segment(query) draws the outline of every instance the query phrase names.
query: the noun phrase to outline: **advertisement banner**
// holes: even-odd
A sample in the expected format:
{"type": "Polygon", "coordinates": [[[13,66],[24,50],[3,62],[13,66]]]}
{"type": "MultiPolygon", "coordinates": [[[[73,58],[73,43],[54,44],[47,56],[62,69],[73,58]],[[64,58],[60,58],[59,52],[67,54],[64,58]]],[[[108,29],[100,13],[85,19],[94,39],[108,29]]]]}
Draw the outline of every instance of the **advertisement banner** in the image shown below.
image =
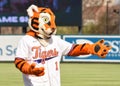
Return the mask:
{"type": "Polygon", "coordinates": [[[4,35],[0,36],[0,61],[13,61],[14,60],[17,47],[18,42],[21,38],[23,36],[17,35],[4,35]]]}
{"type": "Polygon", "coordinates": [[[103,39],[105,40],[105,44],[108,44],[112,46],[112,48],[107,55],[106,58],[101,58],[95,55],[90,55],[92,54],[88,55],[81,55],[76,57],[66,56],[63,57],[63,61],[76,62],[80,61],[81,62],[120,62],[120,36],[103,36],[93,35],[95,36],[88,35],[84,36],[72,35],[65,35],[64,34],[63,39],[71,43],[83,44],[84,43],[92,43],[90,44],[97,42],[99,40],[103,39]]]}
{"type": "Polygon", "coordinates": [[[28,24],[28,16],[24,15],[18,15],[8,14],[10,15],[4,14],[5,15],[0,14],[0,26],[27,26],[28,24]]]}

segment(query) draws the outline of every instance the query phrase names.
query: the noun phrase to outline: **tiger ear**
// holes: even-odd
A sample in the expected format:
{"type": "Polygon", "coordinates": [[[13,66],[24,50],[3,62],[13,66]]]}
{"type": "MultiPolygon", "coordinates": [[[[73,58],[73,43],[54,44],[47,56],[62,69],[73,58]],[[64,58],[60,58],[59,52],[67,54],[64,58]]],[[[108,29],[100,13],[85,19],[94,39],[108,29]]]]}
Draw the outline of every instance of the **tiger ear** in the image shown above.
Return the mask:
{"type": "Polygon", "coordinates": [[[32,5],[28,7],[27,12],[29,17],[32,17],[34,13],[34,11],[39,12],[38,9],[39,8],[35,5],[32,5]]]}

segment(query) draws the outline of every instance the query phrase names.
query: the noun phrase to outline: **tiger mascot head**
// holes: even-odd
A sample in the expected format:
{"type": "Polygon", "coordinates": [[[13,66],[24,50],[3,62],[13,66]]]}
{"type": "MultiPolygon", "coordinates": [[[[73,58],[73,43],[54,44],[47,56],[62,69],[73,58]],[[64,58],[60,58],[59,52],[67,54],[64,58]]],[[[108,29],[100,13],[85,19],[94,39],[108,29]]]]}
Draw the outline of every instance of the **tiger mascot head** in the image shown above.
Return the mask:
{"type": "Polygon", "coordinates": [[[44,39],[48,39],[52,36],[50,35],[56,34],[56,30],[55,17],[54,13],[52,12],[50,8],[40,7],[35,6],[37,5],[31,5],[27,10],[27,11],[29,18],[28,24],[31,30],[35,32],[40,38],[46,40],[44,39]]]}

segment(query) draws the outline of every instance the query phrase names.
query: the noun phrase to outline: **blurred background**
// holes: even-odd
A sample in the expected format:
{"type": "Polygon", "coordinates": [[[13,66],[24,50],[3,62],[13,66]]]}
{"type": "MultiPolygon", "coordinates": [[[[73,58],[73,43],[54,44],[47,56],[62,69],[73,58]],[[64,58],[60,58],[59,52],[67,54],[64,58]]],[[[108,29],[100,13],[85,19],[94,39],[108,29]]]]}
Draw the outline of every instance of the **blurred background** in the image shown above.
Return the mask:
{"type": "Polygon", "coordinates": [[[111,35],[116,35],[120,34],[120,12],[119,14],[120,8],[120,0],[0,0],[0,33],[3,34],[24,34],[29,28],[27,27],[27,23],[28,17],[26,11],[27,8],[32,4],[34,4],[38,6],[50,7],[54,12],[56,16],[56,22],[58,30],[57,33],[58,34],[98,34],[106,35],[107,34],[111,35]]]}

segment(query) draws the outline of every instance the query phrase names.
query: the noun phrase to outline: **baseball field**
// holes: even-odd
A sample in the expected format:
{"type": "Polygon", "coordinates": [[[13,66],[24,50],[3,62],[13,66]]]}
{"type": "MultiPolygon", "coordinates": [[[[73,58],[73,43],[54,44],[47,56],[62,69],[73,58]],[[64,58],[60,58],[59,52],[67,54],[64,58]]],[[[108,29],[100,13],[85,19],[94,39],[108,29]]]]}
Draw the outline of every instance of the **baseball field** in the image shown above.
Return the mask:
{"type": "MultiPolygon", "coordinates": [[[[61,80],[62,86],[120,86],[120,64],[116,64],[100,63],[61,63],[61,80]]],[[[21,73],[16,69],[13,63],[0,63],[0,86],[24,86],[23,84],[22,77],[21,73]]]]}

